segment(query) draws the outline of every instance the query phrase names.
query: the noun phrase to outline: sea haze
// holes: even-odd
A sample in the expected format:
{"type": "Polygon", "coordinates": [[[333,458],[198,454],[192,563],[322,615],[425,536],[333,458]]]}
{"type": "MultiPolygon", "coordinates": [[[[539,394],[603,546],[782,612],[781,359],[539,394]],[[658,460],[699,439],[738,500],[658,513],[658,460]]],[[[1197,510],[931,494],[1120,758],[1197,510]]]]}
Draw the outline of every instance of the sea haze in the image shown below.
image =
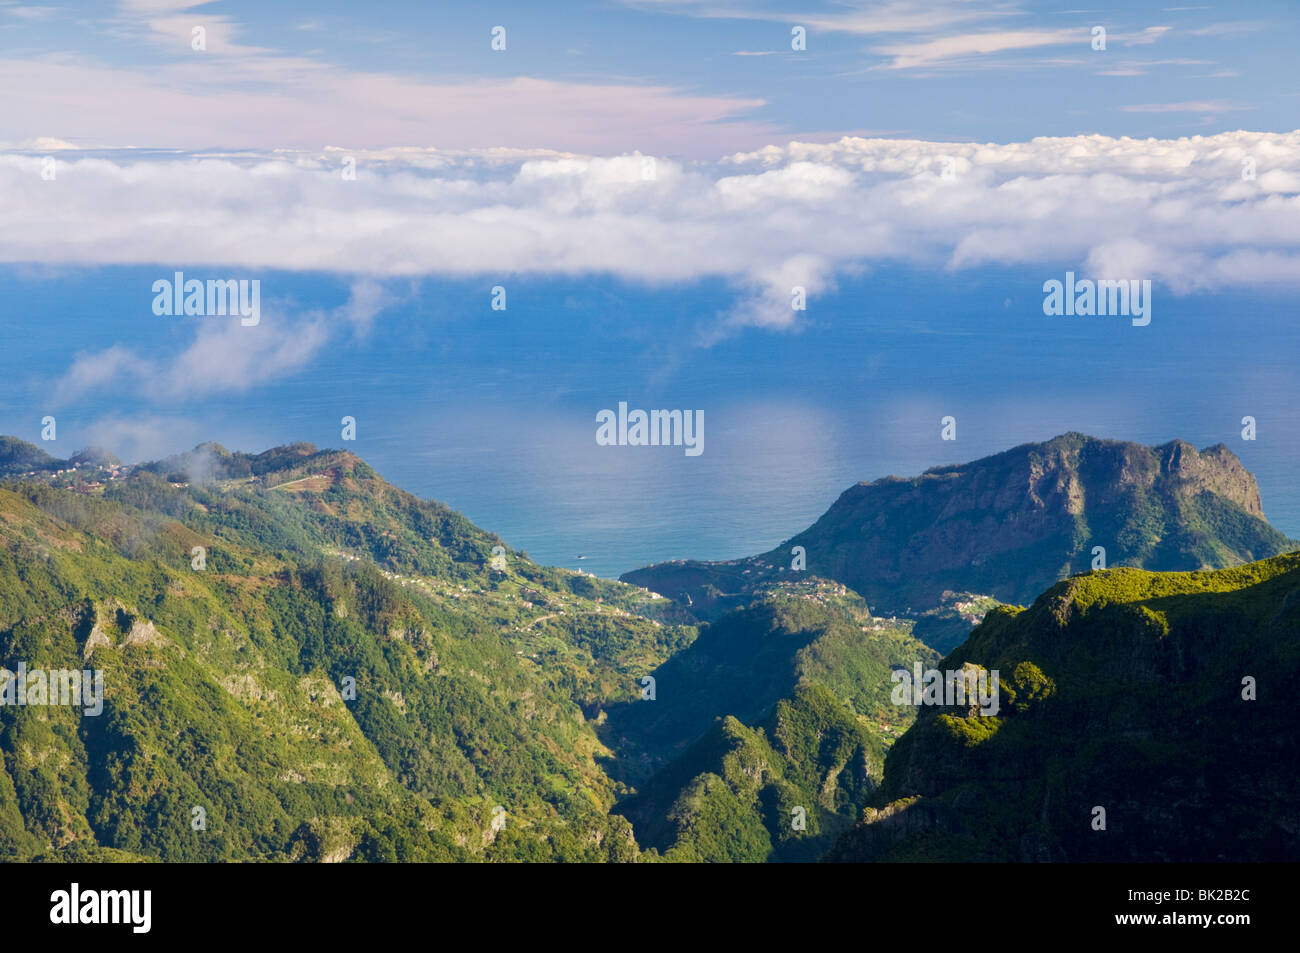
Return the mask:
{"type": "MultiPolygon", "coordinates": [[[[191,392],[162,393],[145,378],[192,344],[199,324],[239,319],[157,317],[151,312],[151,283],[172,269],[111,268],[55,274],[10,269],[3,271],[7,367],[19,369],[0,382],[0,430],[39,443],[41,416],[57,415],[59,457],[96,442],[130,460],[154,458],[210,439],[247,452],[298,440],[351,449],[392,482],[418,495],[444,501],[538,561],[611,576],[664,558],[732,558],[762,551],[805,528],[850,484],[891,474],[906,476],[1071,431],[1156,445],[1179,437],[1201,447],[1224,442],[1259,479],[1266,515],[1283,533],[1300,538],[1296,365],[1300,352],[1287,298],[1277,293],[1178,296],[1156,285],[1150,326],[1134,328],[1126,317],[1044,317],[1042,283],[1065,275],[1062,268],[926,273],[898,267],[843,280],[835,292],[811,298],[799,332],[744,331],[705,345],[734,301],[735,290],[718,282],[647,288],[600,277],[541,279],[519,276],[383,284],[384,309],[368,325],[338,316],[350,293],[346,278],[262,273],[262,323],[245,331],[254,350],[287,335],[309,341],[312,327],[329,338],[296,364],[290,354],[238,388],[210,388],[198,374],[191,392]],[[682,447],[600,447],[595,443],[596,413],[623,401],[631,408],[704,411],[704,453],[688,457],[682,447]],[[116,362],[95,389],[61,401],[59,384],[79,355],[92,367],[113,346],[139,360],[116,362]],[[339,420],[356,417],[358,440],[343,444],[339,420]],[[957,419],[957,441],[940,441],[940,418],[957,419]],[[506,311],[489,308],[494,284],[508,289],[506,311]],[[1259,422],[1256,442],[1240,438],[1245,414],[1259,422]]],[[[228,277],[202,268],[184,268],[193,277],[228,277]]]]}

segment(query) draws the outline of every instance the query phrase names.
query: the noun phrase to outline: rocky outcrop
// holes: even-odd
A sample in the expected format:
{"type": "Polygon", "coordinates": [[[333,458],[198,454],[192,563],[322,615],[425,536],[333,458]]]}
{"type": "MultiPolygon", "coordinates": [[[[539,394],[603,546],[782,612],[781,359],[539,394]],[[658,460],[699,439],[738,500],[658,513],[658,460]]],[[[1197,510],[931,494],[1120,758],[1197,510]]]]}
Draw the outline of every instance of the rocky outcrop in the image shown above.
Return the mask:
{"type": "Polygon", "coordinates": [[[1068,433],[1042,444],[1028,444],[971,463],[934,468],[915,478],[888,477],[849,488],[813,526],[765,555],[727,563],[674,563],[640,569],[621,578],[674,598],[725,609],[743,603],[745,594],[773,577],[789,578],[793,547],[805,548],[807,573],[834,579],[861,593],[879,615],[937,606],[945,590],[988,593],[1005,602],[1026,603],[1062,577],[1092,568],[1104,549],[1104,565],[1174,571],[1219,568],[1277,555],[1298,545],[1267,524],[1256,479],[1222,443],[1199,452],[1184,440],[1153,447],[1068,433]]]}
{"type": "Polygon", "coordinates": [[[135,620],[132,624],[130,630],[122,642],[122,646],[143,646],[153,644],[160,644],[165,641],[152,622],[135,620]]]}
{"type": "Polygon", "coordinates": [[[83,660],[91,658],[96,647],[102,646],[110,648],[112,647],[111,639],[97,621],[92,627],[83,649],[83,660]]]}

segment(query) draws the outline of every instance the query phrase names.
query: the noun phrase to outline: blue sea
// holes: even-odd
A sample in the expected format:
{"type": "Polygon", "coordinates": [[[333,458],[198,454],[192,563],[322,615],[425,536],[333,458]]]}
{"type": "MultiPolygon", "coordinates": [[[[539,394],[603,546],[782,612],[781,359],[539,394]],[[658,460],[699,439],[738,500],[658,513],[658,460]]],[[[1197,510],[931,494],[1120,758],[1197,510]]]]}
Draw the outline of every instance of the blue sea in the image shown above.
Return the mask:
{"type": "MultiPolygon", "coordinates": [[[[745,330],[706,347],[700,343],[737,301],[738,290],[721,282],[646,287],[598,276],[549,279],[511,275],[383,284],[391,303],[364,331],[334,319],[330,339],[302,360],[261,365],[250,356],[248,374],[212,387],[199,363],[192,389],[160,391],[153,381],[193,342],[198,322],[239,319],[155,317],[150,284],[174,270],[170,267],[58,271],[10,268],[0,273],[4,306],[0,430],[37,443],[46,413],[58,419],[58,457],[98,442],[129,460],[152,459],[210,439],[245,452],[301,440],[339,448],[342,417],[357,419],[357,440],[346,444],[392,482],[422,497],[444,501],[539,562],[610,576],[671,558],[729,559],[765,550],[805,528],[853,483],[974,459],[1072,430],[1154,445],[1181,438],[1201,447],[1224,442],[1259,478],[1266,515],[1283,533],[1300,538],[1300,342],[1291,301],[1279,294],[1179,296],[1157,285],[1147,328],[1118,317],[1046,317],[1042,282],[1065,274],[1036,269],[939,272],[897,268],[866,273],[811,301],[796,331],[745,330]],[[632,408],[703,411],[704,452],[690,457],[679,447],[596,446],[596,414],[622,401],[632,408]],[[91,390],[60,402],[58,383],[77,360],[112,371],[91,390]],[[492,286],[508,288],[507,310],[490,309],[492,286]],[[956,441],[939,439],[944,416],[956,418],[956,441]],[[1257,440],[1241,439],[1246,414],[1257,418],[1257,440]]],[[[251,355],[345,303],[350,281],[336,276],[262,273],[262,324],[246,331],[251,355]]],[[[242,277],[200,268],[186,268],[197,277],[242,277]]]]}

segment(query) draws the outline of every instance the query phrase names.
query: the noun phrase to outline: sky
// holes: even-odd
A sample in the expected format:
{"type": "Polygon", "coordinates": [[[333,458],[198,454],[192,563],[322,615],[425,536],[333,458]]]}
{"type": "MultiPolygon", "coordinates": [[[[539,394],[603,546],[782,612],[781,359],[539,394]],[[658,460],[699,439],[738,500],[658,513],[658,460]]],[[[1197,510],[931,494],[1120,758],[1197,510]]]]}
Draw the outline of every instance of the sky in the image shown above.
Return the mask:
{"type": "Polygon", "coordinates": [[[708,158],[789,140],[832,141],[844,135],[1003,142],[1086,133],[1167,138],[1239,129],[1290,131],[1300,90],[1291,58],[1298,37],[1294,5],[1283,0],[1209,4],[1131,2],[1101,6],[977,0],[793,3],[740,0],[632,0],[628,2],[492,3],[194,2],[171,0],[33,4],[0,2],[0,74],[5,89],[23,89],[0,114],[0,140],[18,144],[44,136],[85,147],[106,145],[187,149],[376,148],[403,145],[450,149],[543,148],[604,154],[638,151],[681,158],[708,158]],[[504,49],[492,49],[495,27],[504,29],[504,49]],[[1093,49],[1096,28],[1105,29],[1104,49],[1093,49]],[[204,50],[192,49],[197,28],[204,30],[204,50]],[[795,29],[803,29],[803,50],[793,50],[795,29]]]}
{"type": "Polygon", "coordinates": [[[355,450],[401,486],[447,502],[537,557],[614,574],[661,557],[725,558],[763,550],[804,528],[851,482],[965,460],[1070,430],[1146,442],[1228,443],[1259,476],[1267,515],[1299,537],[1296,296],[1300,283],[1300,80],[1292,62],[1300,20],[1289,3],[1089,7],[968,0],[929,3],[599,2],[545,4],[123,2],[44,4],[0,3],[0,212],[0,431],[38,442],[45,414],[59,418],[58,457],[95,442],[137,461],[215,440],[251,452],[300,439],[338,447],[343,415],[359,420],[355,450]],[[704,409],[707,450],[595,446],[595,414],[624,400],[639,407],[704,409]],[[1150,282],[1150,323],[1044,314],[1044,284],[1068,277],[1150,282]],[[260,282],[259,318],[156,314],[154,283],[183,277],[260,282]],[[939,419],[956,416],[958,440],[941,441],[939,419]],[[1239,435],[1246,414],[1261,421],[1256,442],[1239,435]]]}

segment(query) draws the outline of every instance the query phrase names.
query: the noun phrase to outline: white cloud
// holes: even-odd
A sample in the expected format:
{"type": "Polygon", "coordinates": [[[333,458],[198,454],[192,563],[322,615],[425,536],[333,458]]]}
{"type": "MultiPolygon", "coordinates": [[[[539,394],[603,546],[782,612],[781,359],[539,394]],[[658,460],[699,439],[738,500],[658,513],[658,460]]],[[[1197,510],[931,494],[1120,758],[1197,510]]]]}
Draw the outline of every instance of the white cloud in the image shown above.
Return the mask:
{"type": "Polygon", "coordinates": [[[193,421],[183,418],[147,414],[130,417],[112,415],[92,421],[71,438],[84,446],[99,446],[110,448],[113,453],[125,461],[155,460],[174,452],[181,447],[192,447],[207,436],[202,426],[193,421]]]}
{"type": "Polygon", "coordinates": [[[112,21],[118,33],[128,36],[142,36],[165,49],[169,48],[181,54],[198,52],[191,47],[194,28],[201,27],[205,33],[204,55],[223,56],[262,56],[275,52],[268,49],[241,45],[234,40],[243,28],[231,18],[210,11],[211,0],[119,0],[116,15],[112,21]]]}
{"type": "Polygon", "coordinates": [[[276,309],[264,309],[259,325],[245,327],[237,317],[194,317],[178,319],[200,322],[192,343],[181,354],[168,358],[150,358],[117,344],[99,352],[79,354],[67,372],[53,385],[53,404],[61,407],[98,391],[136,394],[159,403],[199,399],[217,394],[243,392],[305,367],[345,326],[364,334],[379,311],[395,300],[374,281],[362,280],[355,283],[347,303],[328,314],[316,312],[295,319],[276,309]]]}
{"type": "Polygon", "coordinates": [[[625,5],[669,13],[678,13],[705,18],[761,20],[804,25],[814,31],[862,36],[929,31],[974,21],[1024,15],[1022,11],[1004,5],[984,6],[964,0],[931,0],[922,6],[913,0],[842,0],[833,12],[816,12],[805,9],[798,12],[788,12],[757,8],[749,4],[718,2],[714,0],[623,0],[625,5]]]}
{"type": "Polygon", "coordinates": [[[1172,30],[1170,26],[1153,26],[1134,33],[1116,34],[1111,37],[1126,45],[1149,45],[1156,42],[1172,30]]]}
{"type": "Polygon", "coordinates": [[[1130,60],[1111,63],[1106,68],[1097,71],[1098,75],[1115,76],[1128,76],[1147,75],[1153,67],[1162,66],[1199,66],[1214,65],[1213,61],[1184,58],[1168,58],[1153,60],[1130,60]]]}
{"type": "Polygon", "coordinates": [[[1259,32],[1269,29],[1273,25],[1265,21],[1236,21],[1219,23],[1188,30],[1190,34],[1196,36],[1226,38],[1259,32]]]}
{"type": "Polygon", "coordinates": [[[1220,99],[1210,101],[1189,101],[1168,103],[1143,104],[1120,106],[1121,111],[1136,113],[1189,113],[1216,114],[1237,111],[1248,111],[1257,108],[1253,106],[1234,104],[1220,99]]]}
{"type": "Polygon", "coordinates": [[[952,61],[964,61],[971,57],[1046,46],[1077,44],[1086,48],[1090,42],[1089,30],[1080,29],[994,31],[934,38],[921,41],[890,44],[877,47],[872,51],[893,58],[884,68],[893,69],[906,69],[935,66],[952,61]]]}
{"type": "Polygon", "coordinates": [[[51,18],[56,12],[55,7],[32,5],[5,4],[0,6],[0,15],[10,16],[23,20],[45,20],[51,18]]]}
{"type": "MultiPolygon", "coordinates": [[[[809,306],[845,272],[891,261],[950,268],[1037,262],[1050,269],[1111,261],[1123,250],[1145,276],[1181,291],[1248,285],[1263,280],[1300,285],[1300,133],[1234,133],[1166,140],[1085,136],[993,144],[847,138],[832,144],[790,143],[700,164],[500,151],[451,154],[429,149],[357,153],[357,179],[343,181],[339,154],[144,159],[59,153],[56,181],[42,181],[38,154],[0,156],[0,261],[58,266],[155,264],[164,278],[176,267],[219,270],[205,277],[256,277],[264,269],[331,272],[358,276],[353,312],[300,320],[291,336],[271,321],[257,356],[244,353],[245,328],[202,331],[207,365],[197,353],[180,362],[215,390],[298,367],[338,324],[364,334],[370,316],[386,302],[381,282],[394,277],[483,276],[494,284],[514,274],[613,275],[631,281],[670,283],[717,277],[734,283],[740,302],[703,335],[706,341],[748,325],[780,330],[795,327],[806,317],[789,309],[792,285],[808,288],[809,306]],[[1254,160],[1255,179],[1241,178],[1246,158],[1254,160]]],[[[130,374],[135,355],[107,352],[70,373],[66,387],[83,390],[108,373],[130,374]]],[[[182,389],[187,378],[162,372],[156,394],[182,389]]]]}
{"type": "MultiPolygon", "coordinates": [[[[891,58],[875,69],[904,70],[944,67],[970,68],[998,58],[998,54],[1049,46],[1081,45],[1085,50],[1091,46],[1091,24],[1070,29],[1019,27],[1031,18],[1030,12],[1011,2],[982,3],[977,0],[931,0],[921,5],[912,0],[836,0],[829,12],[777,10],[749,3],[712,0],[622,0],[627,6],[707,18],[743,19],[798,24],[815,33],[844,34],[861,37],[905,36],[909,39],[874,47],[872,52],[891,58]]],[[[1171,26],[1153,26],[1129,32],[1111,31],[1111,41],[1128,46],[1152,45],[1174,30],[1171,26]]],[[[1094,10],[1069,10],[1056,12],[1075,15],[1100,13],[1094,10]]],[[[1139,75],[1128,71],[1115,71],[1109,75],[1139,75]]]]}

